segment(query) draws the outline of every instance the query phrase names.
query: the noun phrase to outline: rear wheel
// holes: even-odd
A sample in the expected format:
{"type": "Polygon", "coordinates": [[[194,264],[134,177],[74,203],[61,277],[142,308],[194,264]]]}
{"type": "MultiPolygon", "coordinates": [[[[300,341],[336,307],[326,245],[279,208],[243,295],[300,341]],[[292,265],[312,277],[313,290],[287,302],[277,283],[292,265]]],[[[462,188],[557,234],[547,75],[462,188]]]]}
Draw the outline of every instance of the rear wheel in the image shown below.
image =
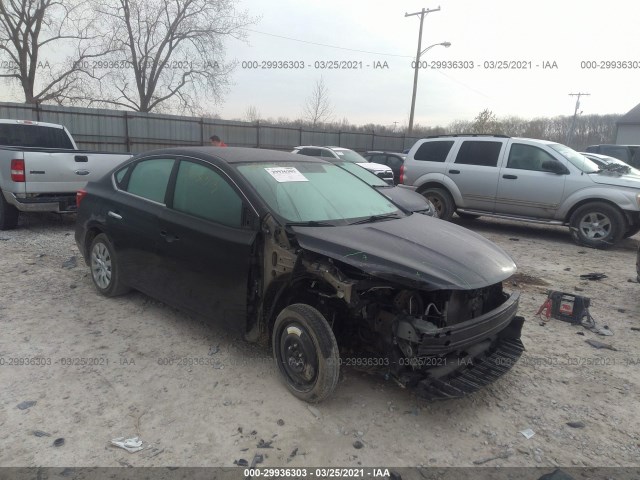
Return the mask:
{"type": "Polygon", "coordinates": [[[333,332],[323,315],[317,309],[305,304],[294,304],[284,308],[275,321],[272,339],[274,357],[281,375],[287,387],[293,395],[307,402],[317,403],[327,398],[334,390],[337,384],[339,376],[339,353],[337,343],[333,332]]]}
{"type": "Polygon", "coordinates": [[[610,247],[619,242],[624,236],[627,229],[627,223],[623,214],[620,210],[613,206],[603,202],[592,202],[579,207],[572,215],[570,220],[571,234],[575,241],[579,244],[594,248],[605,249],[610,247]]]}
{"type": "Polygon", "coordinates": [[[421,192],[422,195],[433,204],[436,210],[438,218],[445,220],[450,221],[453,215],[455,207],[452,197],[446,190],[439,188],[429,188],[421,192]]]}
{"type": "Polygon", "coordinates": [[[126,293],[129,289],[121,280],[114,247],[106,234],[98,234],[91,243],[90,252],[90,266],[92,279],[97,290],[104,296],[111,297],[126,293]]]}
{"type": "Polygon", "coordinates": [[[19,214],[19,212],[16,207],[12,205],[7,202],[1,190],[0,193],[0,230],[8,230],[13,229],[17,226],[19,214]]]}

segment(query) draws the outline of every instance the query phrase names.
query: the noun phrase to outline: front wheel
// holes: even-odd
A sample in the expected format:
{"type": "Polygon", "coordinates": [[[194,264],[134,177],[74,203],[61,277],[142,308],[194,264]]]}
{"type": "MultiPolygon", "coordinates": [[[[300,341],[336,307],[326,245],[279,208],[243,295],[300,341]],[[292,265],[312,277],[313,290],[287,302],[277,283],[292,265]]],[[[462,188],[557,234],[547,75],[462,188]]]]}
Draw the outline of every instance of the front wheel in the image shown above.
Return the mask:
{"type": "Polygon", "coordinates": [[[130,289],[122,283],[116,257],[115,250],[110,240],[106,234],[98,234],[91,243],[90,252],[90,264],[92,280],[98,292],[105,296],[110,297],[120,295],[127,292],[130,289]]]}
{"type": "Polygon", "coordinates": [[[624,216],[620,210],[613,206],[603,202],[592,202],[579,207],[571,216],[570,221],[571,233],[576,243],[593,248],[604,249],[608,248],[619,242],[623,237],[627,229],[627,223],[624,216]]]}
{"type": "Polygon", "coordinates": [[[436,210],[438,218],[448,221],[450,221],[453,215],[455,208],[454,202],[450,194],[446,190],[439,188],[429,188],[421,192],[422,195],[433,204],[436,210]]]}
{"type": "Polygon", "coordinates": [[[317,309],[305,304],[293,304],[282,310],[275,321],[272,339],[274,357],[281,375],[287,387],[294,396],[311,403],[318,403],[330,396],[336,387],[339,376],[339,353],[337,343],[332,330],[323,315],[317,309]]]}

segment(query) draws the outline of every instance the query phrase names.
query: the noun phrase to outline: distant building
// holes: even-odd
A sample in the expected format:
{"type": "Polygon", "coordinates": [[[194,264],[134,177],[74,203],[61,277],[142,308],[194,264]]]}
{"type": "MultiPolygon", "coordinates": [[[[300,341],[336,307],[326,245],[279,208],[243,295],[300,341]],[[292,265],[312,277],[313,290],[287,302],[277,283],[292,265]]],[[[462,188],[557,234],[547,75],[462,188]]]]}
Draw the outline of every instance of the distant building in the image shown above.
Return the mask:
{"type": "Polygon", "coordinates": [[[617,129],[616,144],[623,145],[640,145],[640,103],[620,118],[616,123],[617,129]]]}

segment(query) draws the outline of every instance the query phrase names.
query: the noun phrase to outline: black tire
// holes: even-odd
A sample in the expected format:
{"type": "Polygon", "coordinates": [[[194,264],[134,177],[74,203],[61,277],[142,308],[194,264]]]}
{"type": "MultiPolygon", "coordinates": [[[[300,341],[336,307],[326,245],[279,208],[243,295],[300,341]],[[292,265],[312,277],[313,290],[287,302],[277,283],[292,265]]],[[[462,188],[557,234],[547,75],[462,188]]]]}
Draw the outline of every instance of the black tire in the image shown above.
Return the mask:
{"type": "Polygon", "coordinates": [[[91,277],[98,292],[107,297],[112,297],[124,294],[130,290],[121,280],[115,250],[111,242],[106,234],[99,234],[92,241],[89,251],[89,264],[91,271],[91,277]]]}
{"type": "Polygon", "coordinates": [[[292,304],[282,310],[275,321],[272,338],[273,355],[281,375],[287,387],[292,394],[306,402],[317,403],[327,398],[335,390],[339,377],[339,353],[337,343],[333,331],[322,314],[314,308],[305,304],[292,304]]]}
{"type": "Polygon", "coordinates": [[[460,218],[469,220],[473,220],[477,219],[481,217],[480,215],[465,213],[467,212],[456,212],[456,213],[460,218]]]}
{"type": "Polygon", "coordinates": [[[420,193],[434,205],[439,218],[443,220],[450,221],[455,210],[454,201],[449,192],[441,188],[428,188],[420,193]]]}
{"type": "Polygon", "coordinates": [[[640,232],[640,224],[635,224],[637,225],[630,226],[623,236],[623,238],[628,238],[633,236],[640,232]]]}
{"type": "Polygon", "coordinates": [[[18,222],[19,212],[16,207],[12,205],[7,202],[1,190],[0,192],[0,230],[10,230],[16,227],[18,222]]]}
{"type": "Polygon", "coordinates": [[[620,210],[613,206],[603,202],[592,202],[581,206],[575,210],[570,219],[570,225],[572,237],[578,244],[593,248],[604,249],[610,248],[621,240],[627,230],[627,223],[623,214],[620,210]]]}

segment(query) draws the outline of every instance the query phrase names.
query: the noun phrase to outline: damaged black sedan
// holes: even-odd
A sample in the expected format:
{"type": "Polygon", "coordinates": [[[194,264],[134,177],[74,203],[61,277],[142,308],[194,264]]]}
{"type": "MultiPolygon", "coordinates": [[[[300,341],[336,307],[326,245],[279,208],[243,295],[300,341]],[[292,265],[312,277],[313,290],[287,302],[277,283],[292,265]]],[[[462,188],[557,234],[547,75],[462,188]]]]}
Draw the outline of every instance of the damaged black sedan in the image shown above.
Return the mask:
{"type": "Polygon", "coordinates": [[[466,229],[427,216],[408,213],[352,174],[321,159],[259,149],[201,147],[159,150],[139,155],[79,192],[76,240],[98,291],[109,297],[133,288],[180,308],[220,321],[241,332],[248,341],[271,343],[275,361],[289,391],[305,401],[318,402],[329,396],[337,385],[341,365],[350,365],[383,374],[429,398],[452,398],[472,392],[508,371],[524,350],[520,338],[524,318],[517,316],[518,294],[503,291],[502,282],[515,272],[515,263],[498,246],[466,229]]]}

